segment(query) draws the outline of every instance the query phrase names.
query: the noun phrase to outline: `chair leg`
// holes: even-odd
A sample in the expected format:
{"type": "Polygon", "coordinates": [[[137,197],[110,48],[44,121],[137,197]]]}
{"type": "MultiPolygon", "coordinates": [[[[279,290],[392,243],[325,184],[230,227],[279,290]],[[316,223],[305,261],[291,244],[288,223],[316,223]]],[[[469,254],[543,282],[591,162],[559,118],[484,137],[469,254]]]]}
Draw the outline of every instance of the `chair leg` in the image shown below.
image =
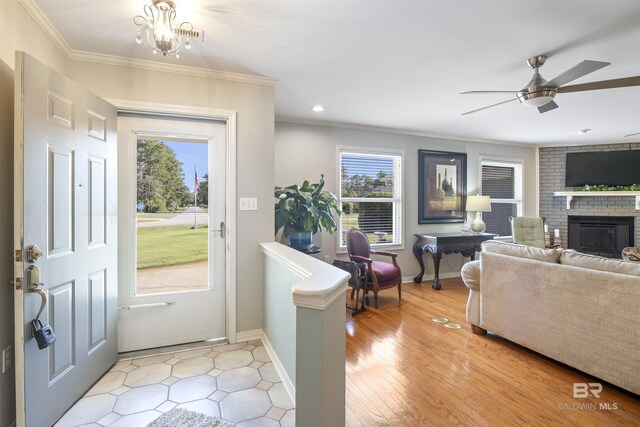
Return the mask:
{"type": "Polygon", "coordinates": [[[355,287],[353,287],[351,293],[351,300],[355,299],[354,298],[354,295],[355,287]]]}
{"type": "Polygon", "coordinates": [[[401,298],[401,283],[399,283],[398,285],[398,289],[399,301],[401,298]]]}
{"type": "Polygon", "coordinates": [[[374,306],[377,310],[378,306],[378,293],[376,292],[374,292],[374,306]]]}
{"type": "Polygon", "coordinates": [[[370,305],[369,302],[369,298],[368,293],[369,291],[365,283],[362,287],[362,295],[363,293],[362,301],[363,307],[367,305],[371,306],[370,305]]]}

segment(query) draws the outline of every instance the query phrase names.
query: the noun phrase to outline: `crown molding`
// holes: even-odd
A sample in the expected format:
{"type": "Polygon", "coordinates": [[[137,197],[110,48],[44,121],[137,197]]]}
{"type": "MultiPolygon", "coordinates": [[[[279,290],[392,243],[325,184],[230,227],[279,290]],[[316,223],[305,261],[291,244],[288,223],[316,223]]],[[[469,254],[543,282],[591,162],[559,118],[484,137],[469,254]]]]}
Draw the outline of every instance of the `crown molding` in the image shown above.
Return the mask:
{"type": "Polygon", "coordinates": [[[278,83],[277,79],[267,77],[250,75],[193,67],[123,57],[73,50],[60,34],[38,6],[34,0],[17,0],[25,10],[42,29],[49,38],[69,60],[82,61],[118,66],[123,66],[141,69],[207,78],[274,87],[278,83]]]}
{"type": "Polygon", "coordinates": [[[68,44],[33,0],[18,0],[19,3],[41,28],[44,32],[54,44],[57,48],[58,47],[65,56],[69,57],[72,50],[68,44]]]}
{"type": "Polygon", "coordinates": [[[397,128],[393,128],[369,125],[353,124],[342,122],[324,121],[309,119],[302,119],[286,116],[276,116],[276,122],[317,126],[339,128],[344,129],[387,133],[431,138],[451,141],[483,143],[496,145],[511,146],[529,148],[535,148],[537,144],[529,143],[523,143],[473,138],[436,134],[414,130],[408,130],[397,128]]]}
{"type": "Polygon", "coordinates": [[[273,87],[277,84],[278,80],[273,78],[221,71],[202,68],[163,63],[153,61],[129,58],[81,51],[74,51],[73,49],[67,57],[71,60],[98,63],[102,64],[134,68],[185,75],[238,82],[269,86],[273,87]]]}

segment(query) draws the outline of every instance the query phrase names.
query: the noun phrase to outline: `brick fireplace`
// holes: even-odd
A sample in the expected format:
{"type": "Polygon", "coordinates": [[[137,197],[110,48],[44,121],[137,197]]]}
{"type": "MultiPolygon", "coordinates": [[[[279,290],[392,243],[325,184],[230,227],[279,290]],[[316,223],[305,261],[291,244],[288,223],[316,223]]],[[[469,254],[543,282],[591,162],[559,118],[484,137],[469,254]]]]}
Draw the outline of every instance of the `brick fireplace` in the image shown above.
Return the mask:
{"type": "MultiPolygon", "coordinates": [[[[608,151],[617,150],[640,150],[640,143],[626,143],[624,144],[612,144],[585,146],[555,147],[544,147],[539,149],[540,205],[540,215],[546,217],[550,229],[560,229],[563,248],[568,248],[569,240],[569,216],[582,217],[628,217],[632,225],[631,232],[632,244],[637,245],[640,241],[640,211],[635,209],[635,197],[618,197],[613,192],[611,197],[574,197],[570,209],[566,209],[566,197],[552,196],[555,191],[571,191],[572,187],[565,187],[566,155],[569,152],[608,151]]],[[[600,232],[600,236],[610,236],[604,232],[600,232]]],[[[600,242],[606,245],[610,242],[600,242]]]]}

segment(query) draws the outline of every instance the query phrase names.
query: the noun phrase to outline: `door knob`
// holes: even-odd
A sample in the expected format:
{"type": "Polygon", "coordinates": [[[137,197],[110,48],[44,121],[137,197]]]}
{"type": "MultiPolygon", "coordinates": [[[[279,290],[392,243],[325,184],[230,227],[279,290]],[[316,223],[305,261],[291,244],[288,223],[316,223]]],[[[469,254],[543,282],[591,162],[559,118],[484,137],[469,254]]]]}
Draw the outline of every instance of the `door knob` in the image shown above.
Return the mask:
{"type": "Polygon", "coordinates": [[[27,249],[27,261],[31,263],[33,263],[37,261],[37,259],[44,255],[42,251],[35,245],[30,245],[27,249]]]}

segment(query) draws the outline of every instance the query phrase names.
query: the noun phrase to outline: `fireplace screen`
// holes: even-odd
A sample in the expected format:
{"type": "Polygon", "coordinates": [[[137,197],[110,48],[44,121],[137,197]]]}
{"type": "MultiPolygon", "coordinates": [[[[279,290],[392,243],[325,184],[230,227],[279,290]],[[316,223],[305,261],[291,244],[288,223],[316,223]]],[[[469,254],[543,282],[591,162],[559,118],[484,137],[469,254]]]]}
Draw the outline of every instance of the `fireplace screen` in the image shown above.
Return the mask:
{"type": "Polygon", "coordinates": [[[568,222],[568,248],[584,253],[614,258],[621,258],[621,250],[628,246],[633,246],[634,242],[634,229],[635,217],[596,217],[570,216],[568,222]]]}

